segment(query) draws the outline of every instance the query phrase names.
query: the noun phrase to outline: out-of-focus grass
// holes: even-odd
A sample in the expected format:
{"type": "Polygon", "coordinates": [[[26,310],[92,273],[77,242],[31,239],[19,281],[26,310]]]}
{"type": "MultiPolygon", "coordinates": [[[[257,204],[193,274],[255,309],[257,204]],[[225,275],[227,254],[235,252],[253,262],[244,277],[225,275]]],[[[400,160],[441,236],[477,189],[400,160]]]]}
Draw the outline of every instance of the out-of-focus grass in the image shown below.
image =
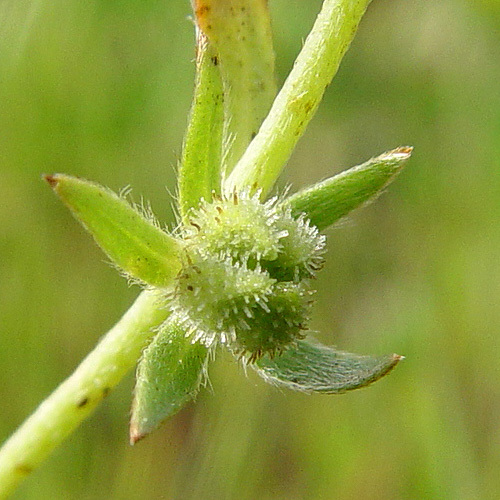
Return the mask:
{"type": "MultiPolygon", "coordinates": [[[[356,213],[347,223],[329,233],[328,263],[319,280],[314,322],[320,340],[354,352],[379,353],[395,351],[408,357],[393,374],[371,388],[343,396],[311,396],[277,391],[222,357],[211,369],[212,387],[156,433],[133,448],[127,444],[127,425],[132,377],[120,386],[88,421],[15,493],[14,499],[222,499],[261,500],[330,499],[496,499],[500,488],[500,181],[500,10],[497,0],[376,1],[370,7],[356,39],[308,132],[291,160],[283,181],[301,187],[397,145],[414,144],[414,157],[397,182],[376,203],[356,213]]],[[[149,197],[158,216],[173,223],[169,192],[175,191],[174,174],[190,99],[193,76],[192,30],[188,0],[55,1],[2,0],[0,14],[0,439],[4,439],[71,370],[129,305],[139,290],[128,288],[40,179],[42,173],[61,171],[90,178],[117,189],[130,184],[136,200],[149,197]]],[[[319,7],[319,1],[272,0],[280,80],[284,78],[319,7]]]]}

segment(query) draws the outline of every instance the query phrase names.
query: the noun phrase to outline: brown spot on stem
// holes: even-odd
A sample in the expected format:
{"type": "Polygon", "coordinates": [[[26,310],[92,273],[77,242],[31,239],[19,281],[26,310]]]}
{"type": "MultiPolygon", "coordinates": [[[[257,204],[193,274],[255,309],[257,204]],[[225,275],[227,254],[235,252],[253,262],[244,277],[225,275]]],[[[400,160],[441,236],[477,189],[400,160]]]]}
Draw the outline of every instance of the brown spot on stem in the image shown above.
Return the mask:
{"type": "Polygon", "coordinates": [[[304,109],[307,114],[309,114],[312,109],[314,108],[314,104],[316,104],[312,101],[309,101],[304,104],[304,109]]]}
{"type": "Polygon", "coordinates": [[[103,387],[102,393],[102,397],[104,398],[108,396],[111,391],[111,388],[107,387],[105,387],[104,389],[103,387]]]}
{"type": "Polygon", "coordinates": [[[85,397],[81,399],[77,405],[78,408],[82,408],[86,406],[89,402],[89,398],[87,397],[85,397]]]}
{"type": "Polygon", "coordinates": [[[20,474],[25,475],[26,475],[30,474],[33,470],[34,469],[30,466],[25,464],[20,464],[15,466],[15,471],[20,474]]]}
{"type": "Polygon", "coordinates": [[[199,21],[201,17],[203,17],[210,12],[211,8],[210,5],[208,5],[202,2],[198,1],[196,3],[196,9],[195,13],[199,21]]]}

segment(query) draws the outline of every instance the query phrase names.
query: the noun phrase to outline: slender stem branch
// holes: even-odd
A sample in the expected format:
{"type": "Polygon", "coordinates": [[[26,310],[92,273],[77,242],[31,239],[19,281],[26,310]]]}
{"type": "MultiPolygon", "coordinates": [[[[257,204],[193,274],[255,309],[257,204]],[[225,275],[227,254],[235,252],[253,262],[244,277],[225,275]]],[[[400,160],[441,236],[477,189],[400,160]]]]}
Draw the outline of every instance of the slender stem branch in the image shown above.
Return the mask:
{"type": "Polygon", "coordinates": [[[34,412],[0,449],[0,499],[4,498],[58,446],[95,408],[98,404],[135,364],[147,342],[156,328],[168,317],[168,310],[161,306],[161,297],[158,292],[144,291],[123,317],[104,337],[90,354],[86,357],[73,374],[60,385],[34,412]]]}
{"type": "Polygon", "coordinates": [[[325,0],[323,7],[289,75],[255,138],[251,143],[225,183],[225,192],[230,193],[234,190],[248,189],[253,192],[260,189],[264,198],[272,187],[291,154],[295,146],[315,112],[326,88],[337,71],[338,67],[356,32],[359,23],[367,7],[371,0],[325,0]]]}

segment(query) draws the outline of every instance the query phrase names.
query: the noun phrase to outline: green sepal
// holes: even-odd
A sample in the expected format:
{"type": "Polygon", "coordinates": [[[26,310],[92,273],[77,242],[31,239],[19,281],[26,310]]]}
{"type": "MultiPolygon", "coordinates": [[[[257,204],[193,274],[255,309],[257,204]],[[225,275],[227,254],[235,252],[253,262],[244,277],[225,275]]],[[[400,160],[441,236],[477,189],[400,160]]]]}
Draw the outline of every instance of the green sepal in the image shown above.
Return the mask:
{"type": "Polygon", "coordinates": [[[199,342],[193,342],[191,337],[186,336],[186,331],[175,318],[171,316],[161,328],[150,344],[145,350],[137,368],[136,381],[132,406],[130,430],[130,443],[134,444],[157,428],[163,421],[177,412],[196,395],[206,378],[206,367],[209,357],[209,349],[199,342]]]}
{"type": "Polygon", "coordinates": [[[222,169],[225,175],[229,174],[259,129],[271,106],[276,93],[276,85],[274,73],[274,56],[269,9],[267,0],[194,0],[197,25],[209,39],[216,54],[224,89],[224,119],[222,169]]]}
{"type": "Polygon", "coordinates": [[[296,193],[285,199],[284,203],[290,207],[294,217],[298,217],[303,214],[320,230],[325,229],[353,210],[376,196],[391,183],[409,158],[412,151],[412,147],[400,147],[369,160],[361,165],[352,168],[296,193]]]}
{"type": "Polygon", "coordinates": [[[181,268],[180,257],[181,243],[158,227],[154,221],[148,219],[133,207],[124,199],[108,189],[89,181],[62,174],[56,174],[44,177],[64,203],[68,206],[74,215],[92,235],[97,243],[112,261],[130,276],[150,285],[162,287],[170,285],[181,268]]]}
{"type": "Polygon", "coordinates": [[[338,351],[333,348],[310,342],[299,340],[296,346],[285,351],[281,355],[272,357],[265,356],[252,365],[259,375],[264,378],[266,382],[302,392],[313,393],[337,394],[367,386],[390,372],[403,357],[395,354],[377,357],[365,356],[338,351]]]}
{"type": "Polygon", "coordinates": [[[183,220],[187,223],[187,217],[191,209],[197,209],[202,198],[208,202],[212,200],[212,193],[220,194],[221,188],[221,165],[224,98],[221,78],[218,66],[218,60],[213,48],[206,37],[201,31],[197,29],[196,79],[193,100],[190,112],[189,121],[184,140],[182,158],[178,171],[178,185],[179,207],[183,220]]]}

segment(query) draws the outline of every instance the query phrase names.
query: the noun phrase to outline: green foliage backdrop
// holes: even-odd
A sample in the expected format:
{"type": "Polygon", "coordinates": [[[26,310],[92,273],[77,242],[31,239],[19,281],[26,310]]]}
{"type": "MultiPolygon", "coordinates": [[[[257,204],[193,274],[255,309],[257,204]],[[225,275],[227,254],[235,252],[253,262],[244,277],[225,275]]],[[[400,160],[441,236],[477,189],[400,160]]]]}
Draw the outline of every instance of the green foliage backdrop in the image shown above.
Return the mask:
{"type": "MultiPolygon", "coordinates": [[[[496,499],[500,486],[500,166],[500,4],[497,0],[374,1],[317,115],[290,162],[281,184],[299,188],[398,145],[413,144],[415,152],[405,171],[378,202],[355,213],[345,224],[329,232],[328,268],[320,275],[313,326],[323,342],[363,354],[401,353],[408,357],[391,376],[370,388],[342,396],[310,396],[278,391],[220,356],[210,373],[211,386],[159,431],[132,448],[127,444],[131,376],[61,448],[19,488],[13,499],[196,499],[287,500],[496,499]]],[[[64,172],[90,178],[117,190],[131,184],[135,201],[148,197],[159,218],[175,221],[167,194],[175,189],[174,176],[190,101],[194,69],[193,31],[188,0],[87,0],[2,0],[0,10],[0,440],[5,439],[52,389],[70,372],[129,305],[139,290],[128,287],[40,178],[42,173],[64,172]]],[[[279,77],[282,82],[319,8],[319,0],[271,0],[279,77]]]]}

